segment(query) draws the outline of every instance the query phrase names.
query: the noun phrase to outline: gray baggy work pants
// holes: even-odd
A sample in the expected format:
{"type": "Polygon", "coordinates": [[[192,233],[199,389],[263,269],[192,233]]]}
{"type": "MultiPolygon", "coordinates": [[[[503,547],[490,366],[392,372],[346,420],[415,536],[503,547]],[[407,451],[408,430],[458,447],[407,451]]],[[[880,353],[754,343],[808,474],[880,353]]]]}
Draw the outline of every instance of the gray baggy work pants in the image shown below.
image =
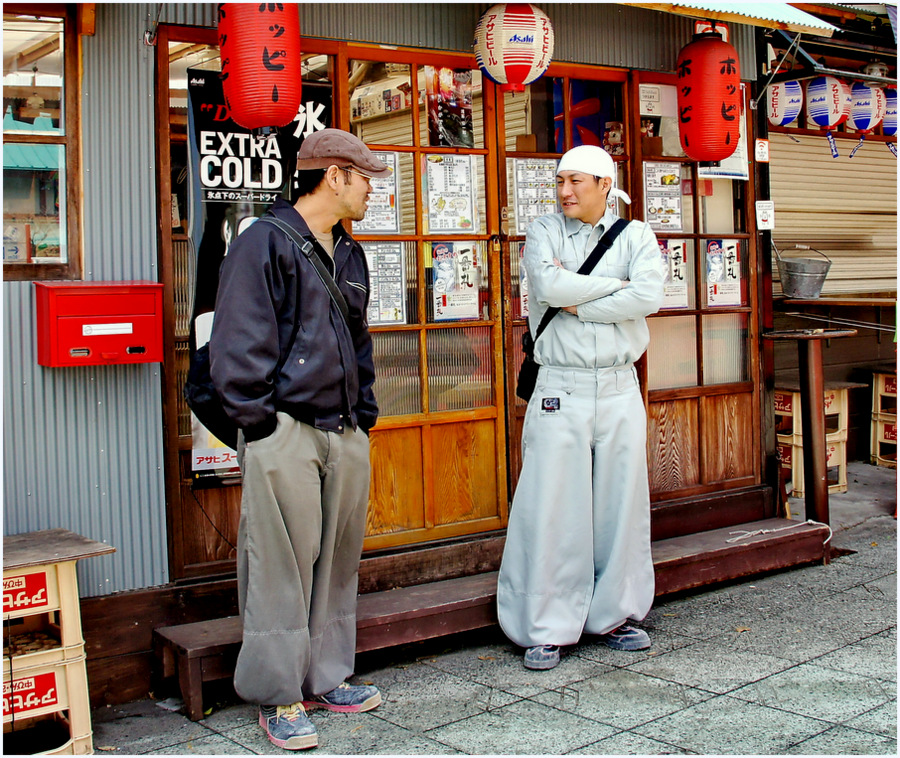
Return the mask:
{"type": "Polygon", "coordinates": [[[514,497],[498,582],[498,615],[502,629],[513,642],[524,647],[547,644],[567,645],[576,643],[583,632],[598,634],[609,632],[628,619],[641,620],[649,612],[654,596],[654,573],[650,544],[650,510],[646,447],[646,416],[634,368],[630,367],[592,370],[540,367],[536,389],[528,405],[523,428],[523,466],[514,497]]]}
{"type": "Polygon", "coordinates": [[[250,703],[285,705],[332,690],[354,672],[358,570],[365,528],[370,476],[369,443],[365,433],[347,426],[343,435],[319,430],[279,412],[277,429],[271,436],[243,445],[241,461],[243,487],[237,556],[239,605],[243,623],[243,642],[233,679],[237,693],[250,703]]]}

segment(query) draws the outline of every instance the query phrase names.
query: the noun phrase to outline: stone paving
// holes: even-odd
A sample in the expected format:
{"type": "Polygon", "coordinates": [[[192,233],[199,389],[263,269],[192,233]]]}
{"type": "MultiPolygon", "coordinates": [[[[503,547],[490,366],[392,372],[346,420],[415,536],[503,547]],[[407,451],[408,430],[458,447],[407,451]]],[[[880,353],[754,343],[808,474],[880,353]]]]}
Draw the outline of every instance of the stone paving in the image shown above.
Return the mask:
{"type": "MultiPolygon", "coordinates": [[[[615,652],[590,636],[565,651],[560,665],[549,672],[524,670],[520,652],[496,628],[359,656],[355,680],[378,685],[385,701],[376,711],[352,715],[312,711],[321,744],[312,755],[696,754],[737,755],[897,755],[897,565],[895,472],[858,463],[849,465],[849,493],[830,496],[834,544],[841,554],[828,565],[799,568],[658,602],[642,625],[652,635],[652,649],[637,653],[615,652]]],[[[94,750],[105,754],[268,754],[285,752],[272,745],[258,725],[256,707],[237,701],[232,691],[224,693],[207,718],[195,723],[151,699],[94,710],[94,750]]],[[[803,501],[791,500],[792,510],[802,512],[803,501]]]]}

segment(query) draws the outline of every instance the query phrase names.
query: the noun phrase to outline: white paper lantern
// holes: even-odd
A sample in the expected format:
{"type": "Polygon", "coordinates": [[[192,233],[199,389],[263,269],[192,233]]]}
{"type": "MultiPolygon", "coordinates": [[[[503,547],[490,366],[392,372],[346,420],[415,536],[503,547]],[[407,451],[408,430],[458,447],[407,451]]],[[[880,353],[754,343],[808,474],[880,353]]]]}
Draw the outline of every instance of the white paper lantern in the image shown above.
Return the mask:
{"type": "Polygon", "coordinates": [[[884,92],[886,104],[882,127],[884,136],[895,136],[897,133],[897,93],[896,89],[890,88],[886,88],[884,92]]]}
{"type": "Polygon", "coordinates": [[[768,87],[767,112],[769,122],[776,126],[785,126],[793,122],[800,113],[803,102],[803,92],[799,81],[787,81],[773,84],[768,87]]]}
{"type": "Polygon", "coordinates": [[[554,45],[553,29],[549,19],[543,11],[531,4],[495,4],[483,14],[476,28],[474,44],[476,61],[487,77],[499,85],[501,91],[523,92],[526,85],[536,80],[545,72],[551,61],[554,45]]]}
{"type": "Polygon", "coordinates": [[[833,76],[821,76],[813,79],[808,83],[806,96],[807,113],[816,125],[827,129],[831,129],[845,121],[850,116],[851,102],[850,87],[833,76]]]}
{"type": "Polygon", "coordinates": [[[881,91],[862,83],[855,83],[852,87],[851,93],[852,97],[850,122],[854,129],[864,132],[869,132],[880,123],[882,116],[878,115],[877,93],[881,91]]]}

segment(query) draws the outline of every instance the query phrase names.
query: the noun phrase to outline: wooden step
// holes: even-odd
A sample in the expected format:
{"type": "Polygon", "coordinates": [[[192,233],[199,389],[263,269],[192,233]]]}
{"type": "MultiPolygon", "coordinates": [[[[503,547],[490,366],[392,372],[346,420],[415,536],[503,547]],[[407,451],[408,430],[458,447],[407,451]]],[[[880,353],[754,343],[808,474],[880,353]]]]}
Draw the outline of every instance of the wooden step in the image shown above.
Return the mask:
{"type": "MultiPolygon", "coordinates": [[[[798,565],[829,560],[825,541],[831,532],[827,526],[780,519],[770,519],[654,542],[652,546],[658,596],[798,565]]],[[[496,609],[497,571],[490,572],[396,589],[366,593],[359,597],[357,616],[357,652],[370,651],[497,624],[496,609]]],[[[177,673],[189,717],[194,720],[202,718],[202,682],[232,676],[242,634],[240,617],[229,617],[154,629],[154,649],[163,678],[177,673]]]]}

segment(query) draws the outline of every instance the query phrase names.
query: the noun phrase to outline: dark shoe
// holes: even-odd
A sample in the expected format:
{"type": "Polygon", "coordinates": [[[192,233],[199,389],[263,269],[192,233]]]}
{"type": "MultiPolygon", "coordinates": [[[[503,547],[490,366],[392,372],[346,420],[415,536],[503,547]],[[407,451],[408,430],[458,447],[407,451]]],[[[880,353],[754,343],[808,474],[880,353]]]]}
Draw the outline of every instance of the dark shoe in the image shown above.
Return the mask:
{"type": "Polygon", "coordinates": [[[646,649],[652,645],[648,634],[643,630],[626,625],[622,625],[616,629],[606,634],[600,636],[601,640],[609,647],[615,650],[626,651],[636,651],[646,649]]]}
{"type": "Polygon", "coordinates": [[[541,645],[528,648],[525,653],[524,658],[524,666],[529,669],[540,670],[552,669],[558,665],[560,661],[560,651],[559,646],[553,645],[541,645]]]}
{"type": "Polygon", "coordinates": [[[315,727],[307,716],[302,704],[298,702],[287,706],[261,705],[259,711],[259,725],[266,730],[269,741],[280,748],[290,750],[298,750],[314,748],[318,745],[318,741],[315,727]]]}
{"type": "Polygon", "coordinates": [[[303,705],[310,709],[318,707],[338,712],[364,712],[375,708],[381,704],[382,700],[381,694],[375,686],[369,685],[351,685],[345,682],[330,692],[323,695],[315,696],[308,700],[303,701],[303,705]]]}

